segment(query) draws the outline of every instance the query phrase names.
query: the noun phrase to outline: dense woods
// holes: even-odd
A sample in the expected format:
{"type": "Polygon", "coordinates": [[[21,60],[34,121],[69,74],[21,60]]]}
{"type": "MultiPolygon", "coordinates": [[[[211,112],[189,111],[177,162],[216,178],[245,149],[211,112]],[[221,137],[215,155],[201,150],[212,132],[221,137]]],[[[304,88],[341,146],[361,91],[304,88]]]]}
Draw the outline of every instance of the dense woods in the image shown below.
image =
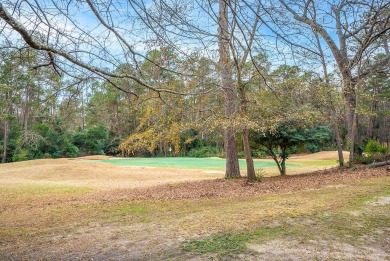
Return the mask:
{"type": "MultiPolygon", "coordinates": [[[[239,177],[238,157],[246,158],[248,178],[255,179],[252,158],[270,156],[277,162],[281,175],[286,174],[285,161],[291,153],[304,153],[325,150],[350,150],[349,162],[370,162],[383,158],[390,144],[390,57],[388,44],[390,33],[390,4],[386,1],[375,0],[358,2],[343,0],[330,2],[324,1],[221,1],[217,3],[206,1],[159,1],[148,3],[142,1],[114,2],[88,0],[84,3],[76,1],[44,1],[40,4],[34,1],[6,1],[0,5],[0,122],[1,162],[10,162],[41,158],[74,157],[83,155],[102,154],[143,157],[162,156],[181,156],[200,157],[219,156],[227,158],[226,177],[239,177]]],[[[341,166],[345,163],[340,152],[339,162],[341,166]]]]}

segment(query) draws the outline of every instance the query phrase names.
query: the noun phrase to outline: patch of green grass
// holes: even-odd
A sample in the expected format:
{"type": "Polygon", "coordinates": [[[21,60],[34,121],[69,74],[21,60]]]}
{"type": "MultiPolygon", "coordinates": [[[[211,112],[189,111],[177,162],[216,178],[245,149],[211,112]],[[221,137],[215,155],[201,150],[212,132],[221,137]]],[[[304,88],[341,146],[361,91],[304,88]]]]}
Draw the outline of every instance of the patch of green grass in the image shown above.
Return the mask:
{"type": "Polygon", "coordinates": [[[349,201],[349,205],[350,203],[351,207],[356,206],[361,206],[361,205],[370,201],[373,201],[376,197],[376,195],[365,195],[363,196],[357,197],[349,201]]]}
{"type": "MultiPolygon", "coordinates": [[[[173,168],[181,168],[204,169],[224,169],[226,166],[226,160],[221,158],[199,158],[177,157],[156,157],[154,158],[132,158],[120,159],[98,160],[93,160],[96,162],[108,163],[113,165],[122,166],[160,167],[173,168]]],[[[254,160],[255,169],[256,168],[276,167],[276,163],[271,160],[254,160]]],[[[246,161],[240,158],[240,169],[246,169],[246,161]]],[[[293,167],[297,166],[296,164],[287,162],[287,167],[293,167]]]]}
{"type": "Polygon", "coordinates": [[[212,236],[202,239],[198,240],[187,241],[181,244],[181,249],[185,251],[200,254],[214,253],[220,256],[242,253],[246,251],[246,243],[255,238],[258,240],[261,239],[270,239],[274,238],[283,234],[283,229],[280,227],[267,227],[265,228],[259,228],[255,230],[248,233],[238,233],[234,234],[230,233],[226,233],[212,236]]]}
{"type": "Polygon", "coordinates": [[[198,240],[196,240],[185,242],[181,245],[183,250],[200,254],[211,253],[216,253],[220,255],[225,255],[235,253],[239,253],[245,251],[245,243],[251,238],[245,234],[231,234],[227,233],[225,234],[218,235],[198,240]]]}

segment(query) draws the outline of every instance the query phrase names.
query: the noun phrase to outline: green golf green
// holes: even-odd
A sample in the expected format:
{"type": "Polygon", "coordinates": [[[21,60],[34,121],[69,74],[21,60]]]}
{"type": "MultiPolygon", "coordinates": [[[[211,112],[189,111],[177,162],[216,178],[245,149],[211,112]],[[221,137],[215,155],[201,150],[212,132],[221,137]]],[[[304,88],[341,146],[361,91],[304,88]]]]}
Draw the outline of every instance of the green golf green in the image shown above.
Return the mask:
{"type": "MultiPolygon", "coordinates": [[[[114,158],[106,160],[96,160],[95,162],[107,163],[119,166],[129,166],[152,167],[181,168],[202,169],[225,169],[226,160],[219,158],[199,158],[177,157],[170,157],[166,158],[160,157],[155,158],[114,158]]],[[[276,167],[275,162],[268,160],[255,160],[254,163],[256,169],[261,168],[272,167],[276,167]]],[[[239,160],[241,170],[246,168],[246,163],[244,159],[239,160]]],[[[286,165],[291,167],[299,165],[295,164],[287,163],[286,165]]]]}

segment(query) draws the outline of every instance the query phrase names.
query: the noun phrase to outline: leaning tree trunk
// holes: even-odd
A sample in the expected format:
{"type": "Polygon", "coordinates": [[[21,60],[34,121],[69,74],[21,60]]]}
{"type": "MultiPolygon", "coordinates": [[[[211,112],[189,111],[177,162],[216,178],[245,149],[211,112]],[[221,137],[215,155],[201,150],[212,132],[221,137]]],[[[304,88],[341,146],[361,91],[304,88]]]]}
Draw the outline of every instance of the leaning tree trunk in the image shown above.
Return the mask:
{"type": "MultiPolygon", "coordinates": [[[[229,121],[235,112],[235,105],[236,97],[234,91],[234,87],[232,75],[232,67],[230,59],[228,17],[228,7],[227,0],[219,0],[219,17],[218,21],[219,25],[218,36],[218,41],[220,60],[219,62],[222,86],[224,95],[225,109],[225,116],[229,121]]],[[[229,126],[225,129],[224,138],[224,143],[226,154],[226,170],[225,177],[228,178],[240,177],[240,173],[238,160],[236,139],[234,128],[229,126]]]]}
{"type": "Polygon", "coordinates": [[[285,160],[287,159],[283,158],[280,165],[281,165],[281,167],[280,172],[281,176],[286,176],[286,165],[285,160]]]}

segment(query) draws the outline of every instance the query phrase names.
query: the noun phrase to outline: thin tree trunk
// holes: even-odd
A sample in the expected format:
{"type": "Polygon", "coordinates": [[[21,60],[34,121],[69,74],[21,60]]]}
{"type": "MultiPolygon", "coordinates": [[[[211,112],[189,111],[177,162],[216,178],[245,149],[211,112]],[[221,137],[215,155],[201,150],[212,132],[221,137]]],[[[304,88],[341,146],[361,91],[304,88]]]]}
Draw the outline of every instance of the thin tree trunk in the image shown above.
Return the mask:
{"type": "MultiPolygon", "coordinates": [[[[236,67],[237,73],[237,79],[238,91],[240,99],[241,107],[241,113],[243,117],[247,117],[248,113],[248,101],[246,95],[245,87],[242,78],[242,70],[245,65],[247,58],[251,51],[251,49],[255,36],[257,28],[259,22],[259,18],[260,17],[256,16],[251,32],[249,36],[249,40],[245,39],[246,47],[240,60],[238,54],[235,50],[234,46],[233,41],[230,42],[233,59],[236,67]]],[[[254,168],[253,160],[250,147],[249,138],[249,130],[245,128],[242,131],[242,138],[247,168],[247,178],[248,182],[252,182],[256,181],[256,176],[254,168]]],[[[238,24],[237,17],[233,16],[234,22],[238,24]]],[[[259,13],[260,9],[260,5],[259,5],[256,13],[259,13]]]]}
{"type": "Polygon", "coordinates": [[[85,106],[84,102],[85,104],[84,99],[84,92],[82,88],[81,95],[82,111],[82,130],[86,129],[85,128],[85,109],[84,104],[85,106]]]}
{"type": "Polygon", "coordinates": [[[3,154],[2,163],[5,163],[7,158],[7,154],[8,140],[9,133],[8,130],[9,127],[8,120],[5,120],[4,123],[4,133],[3,150],[3,154]]]}
{"type": "MultiPolygon", "coordinates": [[[[256,177],[255,173],[253,160],[250,147],[249,138],[249,133],[248,129],[244,128],[242,132],[242,139],[247,168],[247,178],[248,182],[252,182],[256,181],[256,177]]],[[[244,116],[248,115],[248,103],[244,87],[244,85],[242,82],[241,76],[241,72],[240,68],[237,68],[237,80],[240,98],[241,104],[241,112],[244,116]]]]}
{"type": "Polygon", "coordinates": [[[343,167],[344,165],[344,161],[342,145],[342,138],[341,140],[340,130],[338,125],[337,124],[334,128],[336,142],[338,154],[339,167],[343,167]]]}
{"type": "Polygon", "coordinates": [[[29,105],[29,88],[27,85],[25,92],[25,98],[23,112],[23,127],[24,131],[27,131],[28,127],[28,121],[29,105]]]}
{"type": "Polygon", "coordinates": [[[272,158],[275,162],[281,175],[282,175],[282,168],[280,163],[276,155],[273,153],[271,149],[267,148],[272,158]]]}
{"type": "Polygon", "coordinates": [[[285,176],[286,174],[285,158],[280,161],[278,160],[278,156],[273,152],[272,147],[271,145],[270,147],[264,146],[267,148],[268,152],[267,152],[272,158],[275,162],[278,168],[279,172],[282,175],[280,176],[285,176]]]}
{"type": "Polygon", "coordinates": [[[281,176],[286,176],[286,169],[285,158],[283,158],[280,165],[281,165],[281,176]]]}
{"type": "MultiPolygon", "coordinates": [[[[228,5],[226,0],[219,0],[219,29],[218,42],[220,59],[219,63],[221,70],[221,78],[225,104],[225,116],[229,121],[235,112],[235,103],[236,97],[234,91],[234,87],[232,75],[232,68],[230,60],[228,22],[228,5]]],[[[225,177],[228,178],[240,177],[239,163],[238,160],[236,139],[233,127],[227,127],[224,134],[226,157],[226,170],[225,177]]]]}
{"type": "Polygon", "coordinates": [[[247,180],[250,182],[256,181],[256,175],[255,173],[253,160],[250,147],[249,140],[249,131],[246,129],[244,129],[242,133],[243,144],[246,161],[247,167],[247,180]]]}
{"type": "MultiPolygon", "coordinates": [[[[331,115],[330,120],[332,125],[333,123],[334,127],[334,133],[335,135],[338,154],[339,162],[339,166],[342,167],[344,166],[344,160],[342,146],[342,141],[340,133],[338,114],[332,99],[330,99],[329,102],[331,106],[331,113],[333,113],[333,118],[331,115]]],[[[322,64],[325,81],[326,84],[328,88],[331,88],[328,74],[326,62],[324,53],[321,44],[318,33],[314,31],[313,32],[315,36],[320,55],[321,62],[322,64]]]]}

